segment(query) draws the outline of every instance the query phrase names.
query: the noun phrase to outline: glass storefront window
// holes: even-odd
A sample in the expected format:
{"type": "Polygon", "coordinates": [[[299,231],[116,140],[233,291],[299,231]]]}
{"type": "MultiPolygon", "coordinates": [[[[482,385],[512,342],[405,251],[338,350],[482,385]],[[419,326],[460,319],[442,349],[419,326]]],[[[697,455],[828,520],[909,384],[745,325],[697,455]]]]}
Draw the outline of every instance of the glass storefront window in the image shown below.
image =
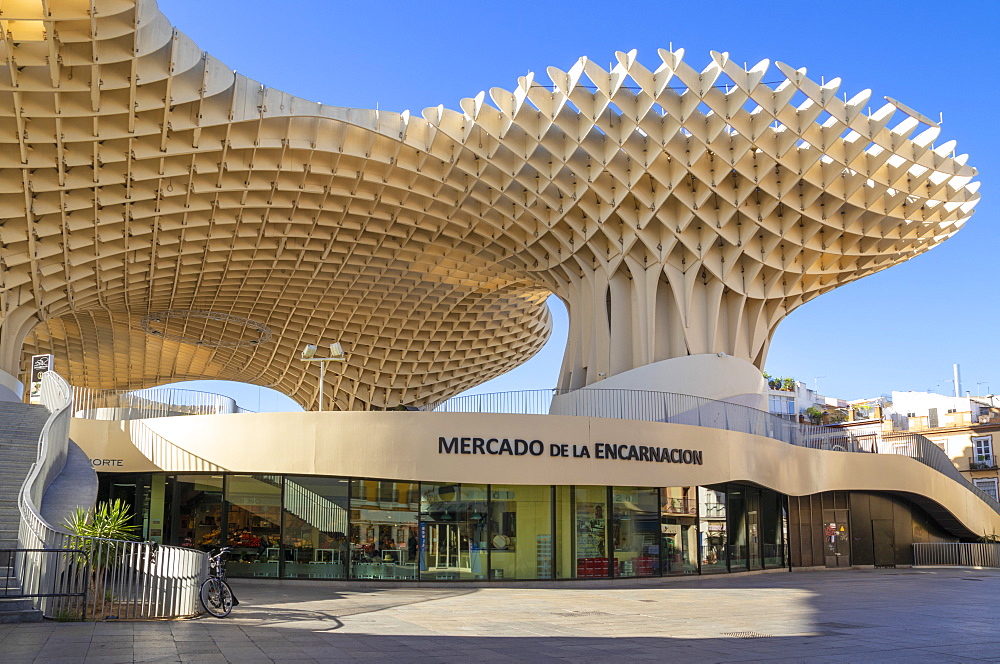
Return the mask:
{"type": "Polygon", "coordinates": [[[623,577],[637,577],[658,576],[660,572],[659,503],[659,490],[654,488],[626,487],[613,487],[611,538],[614,548],[613,575],[623,577]]]}
{"type": "Polygon", "coordinates": [[[160,542],[162,534],[162,478],[159,484],[160,492],[158,497],[161,508],[156,517],[156,522],[152,528],[150,507],[152,498],[151,474],[98,474],[98,492],[99,500],[108,502],[120,500],[127,506],[132,516],[129,523],[136,528],[135,533],[140,539],[160,542]]]}
{"type": "Polygon", "coordinates": [[[760,488],[747,487],[745,491],[746,499],[746,522],[749,569],[758,570],[763,568],[763,563],[761,555],[762,546],[761,529],[761,511],[760,488]]]}
{"type": "Polygon", "coordinates": [[[696,487],[669,487],[661,490],[661,509],[660,530],[662,538],[661,548],[664,574],[690,574],[698,572],[698,532],[696,487]]]}
{"type": "Polygon", "coordinates": [[[729,546],[728,545],[730,571],[745,571],[748,567],[748,542],[746,488],[736,484],[727,484],[727,527],[729,546]]]}
{"type": "Polygon", "coordinates": [[[575,540],[576,578],[594,577],[608,577],[609,567],[607,541],[607,488],[596,486],[575,486],[574,490],[575,526],[576,524],[575,540]]]}
{"type": "Polygon", "coordinates": [[[419,533],[418,529],[419,499],[419,484],[411,483],[370,480],[351,480],[350,525],[350,578],[415,580],[418,576],[419,533]]]}
{"type": "Polygon", "coordinates": [[[286,476],[284,485],[283,520],[284,578],[346,578],[350,551],[347,536],[349,529],[349,481],[345,479],[302,476],[286,476]]]}
{"type": "Polygon", "coordinates": [[[550,579],[553,575],[553,548],[551,508],[551,488],[546,486],[491,485],[489,534],[491,579],[550,579]]]}
{"type": "Polygon", "coordinates": [[[310,579],[475,580],[634,577],[781,568],[787,564],[787,518],[785,497],[771,490],[732,483],[703,487],[664,487],[552,486],[416,483],[307,476],[228,474],[220,475],[111,474],[101,477],[100,498],[124,497],[137,506],[138,520],[153,540],[162,521],[163,543],[209,550],[227,544],[235,549],[229,570],[232,575],[310,579]]]}
{"type": "Polygon", "coordinates": [[[784,566],[783,545],[783,530],[782,526],[783,504],[780,495],[773,491],[765,489],[761,491],[761,533],[763,564],[764,568],[780,568],[784,566]]]}
{"type": "Polygon", "coordinates": [[[166,509],[165,522],[166,544],[187,547],[208,551],[222,545],[223,510],[223,486],[224,480],[222,475],[176,475],[168,479],[165,494],[166,509]]]}
{"type": "Polygon", "coordinates": [[[488,514],[486,485],[472,484],[454,484],[422,483],[421,487],[420,520],[421,559],[420,564],[421,578],[439,580],[486,579],[488,570],[488,514]]]}
{"type": "MultiPolygon", "coordinates": [[[[235,577],[277,577],[279,573],[279,555],[281,540],[281,475],[230,475],[227,480],[225,493],[227,508],[226,533],[227,545],[233,548],[226,572],[235,577]]],[[[285,560],[295,563],[296,550],[288,550],[285,560]]]]}
{"type": "Polygon", "coordinates": [[[727,497],[725,491],[704,487],[698,487],[699,502],[699,529],[701,537],[701,573],[727,572],[727,497]]]}
{"type": "Polygon", "coordinates": [[[555,486],[556,501],[554,510],[556,527],[555,536],[555,565],[556,579],[568,579],[575,578],[577,566],[575,551],[575,531],[576,523],[573,498],[574,488],[570,486],[555,486]]]}

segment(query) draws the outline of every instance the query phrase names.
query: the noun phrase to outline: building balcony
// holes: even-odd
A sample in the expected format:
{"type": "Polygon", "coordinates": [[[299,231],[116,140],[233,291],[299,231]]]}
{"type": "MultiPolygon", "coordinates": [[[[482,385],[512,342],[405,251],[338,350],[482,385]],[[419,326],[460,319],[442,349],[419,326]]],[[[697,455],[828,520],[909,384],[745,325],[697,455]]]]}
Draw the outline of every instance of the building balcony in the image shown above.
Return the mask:
{"type": "Polygon", "coordinates": [[[968,462],[968,470],[997,470],[1000,466],[1000,461],[995,455],[978,455],[980,456],[967,458],[968,462]]]}

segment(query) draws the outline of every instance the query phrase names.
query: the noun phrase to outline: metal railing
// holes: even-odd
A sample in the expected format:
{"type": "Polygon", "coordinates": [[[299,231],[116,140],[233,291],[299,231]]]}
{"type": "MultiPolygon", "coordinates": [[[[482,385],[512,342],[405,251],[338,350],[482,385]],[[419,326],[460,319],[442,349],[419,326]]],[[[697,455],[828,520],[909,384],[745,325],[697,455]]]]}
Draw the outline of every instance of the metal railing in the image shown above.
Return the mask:
{"type": "Polygon", "coordinates": [[[998,514],[1000,514],[1000,503],[989,494],[972,484],[956,467],[947,455],[939,446],[920,434],[908,432],[885,432],[881,435],[880,452],[908,456],[925,465],[947,476],[966,488],[998,514]]]}
{"type": "Polygon", "coordinates": [[[77,617],[86,618],[87,597],[89,585],[84,580],[89,577],[90,571],[82,550],[28,549],[0,549],[0,570],[8,570],[8,576],[0,577],[0,599],[26,599],[35,600],[46,599],[53,603],[56,617],[77,617]],[[16,574],[16,570],[24,570],[32,574],[38,574],[43,569],[52,570],[47,576],[48,583],[40,583],[41,579],[28,578],[26,586],[22,587],[24,580],[16,574]]]}
{"type": "Polygon", "coordinates": [[[436,412],[535,414],[554,414],[625,419],[702,426],[762,436],[798,446],[814,449],[862,453],[894,454],[908,456],[958,482],[1000,515],[1000,503],[970,482],[957,469],[942,449],[920,434],[908,432],[868,432],[856,434],[844,429],[826,426],[801,424],[745,405],[674,393],[619,389],[587,389],[566,392],[557,389],[494,393],[456,397],[420,409],[436,412]]]}
{"type": "Polygon", "coordinates": [[[992,455],[979,455],[974,457],[967,457],[969,470],[992,470],[998,468],[998,458],[992,455]]]}
{"type": "Polygon", "coordinates": [[[462,396],[420,408],[435,412],[551,414],[614,418],[702,426],[758,435],[809,448],[858,452],[876,452],[868,436],[858,436],[844,430],[815,425],[804,425],[745,405],[674,393],[619,389],[585,389],[569,391],[550,389],[462,396]]]}
{"type": "Polygon", "coordinates": [[[252,411],[240,407],[233,398],[223,395],[199,391],[165,387],[129,391],[107,390],[73,387],[73,417],[102,420],[128,420],[192,415],[244,413],[252,411]]]}
{"type": "Polygon", "coordinates": [[[19,548],[24,554],[14,557],[14,576],[20,592],[48,617],[139,618],[190,616],[198,613],[198,591],[207,571],[207,556],[203,552],[177,547],[164,547],[151,542],[131,542],[73,535],[52,526],[42,517],[39,509],[44,491],[64,465],[68,443],[68,430],[73,400],[70,386],[53,371],[42,376],[42,401],[51,414],[41,432],[37,461],[32,465],[19,494],[20,514],[19,548]],[[77,597],[81,591],[87,593],[90,601],[83,603],[77,597]]]}
{"type": "Polygon", "coordinates": [[[968,567],[979,567],[1000,568],[1000,542],[949,543],[913,543],[914,566],[944,566],[948,565],[968,567]]]}

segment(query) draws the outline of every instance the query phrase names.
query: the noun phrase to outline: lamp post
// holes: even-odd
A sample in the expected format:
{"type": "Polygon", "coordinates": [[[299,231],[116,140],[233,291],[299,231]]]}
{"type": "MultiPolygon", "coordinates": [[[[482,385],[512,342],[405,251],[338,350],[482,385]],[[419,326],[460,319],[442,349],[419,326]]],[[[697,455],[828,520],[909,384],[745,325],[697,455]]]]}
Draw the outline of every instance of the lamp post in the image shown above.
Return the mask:
{"type": "Polygon", "coordinates": [[[340,343],[336,342],[330,344],[330,357],[315,357],[318,346],[314,344],[308,344],[303,350],[300,359],[305,362],[318,362],[320,365],[320,374],[318,408],[319,413],[323,411],[325,375],[326,365],[329,362],[346,362],[346,356],[340,343]]]}

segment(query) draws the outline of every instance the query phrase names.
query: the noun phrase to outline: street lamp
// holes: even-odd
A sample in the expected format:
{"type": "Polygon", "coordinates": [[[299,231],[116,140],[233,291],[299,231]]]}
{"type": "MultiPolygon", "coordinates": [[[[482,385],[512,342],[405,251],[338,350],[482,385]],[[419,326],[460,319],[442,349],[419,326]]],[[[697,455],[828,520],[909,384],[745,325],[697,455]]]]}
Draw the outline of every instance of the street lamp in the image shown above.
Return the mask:
{"type": "Polygon", "coordinates": [[[320,366],[319,399],[318,411],[323,412],[325,373],[327,362],[346,362],[346,357],[340,342],[334,342],[329,345],[330,351],[330,357],[316,357],[315,355],[318,349],[318,345],[312,344],[306,345],[301,354],[300,359],[305,362],[318,362],[320,366]]]}

